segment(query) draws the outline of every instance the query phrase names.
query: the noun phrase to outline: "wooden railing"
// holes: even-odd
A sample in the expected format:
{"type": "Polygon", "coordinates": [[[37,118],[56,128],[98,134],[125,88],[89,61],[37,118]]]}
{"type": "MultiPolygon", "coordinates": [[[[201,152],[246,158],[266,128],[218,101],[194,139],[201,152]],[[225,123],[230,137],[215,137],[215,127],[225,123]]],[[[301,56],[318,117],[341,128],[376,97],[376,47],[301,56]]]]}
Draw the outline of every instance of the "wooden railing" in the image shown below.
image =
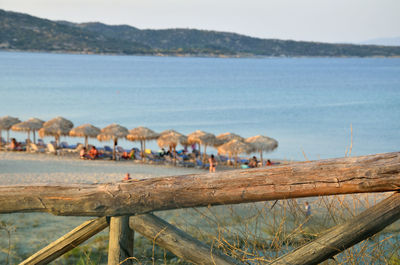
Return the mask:
{"type": "Polygon", "coordinates": [[[46,264],[70,250],[110,225],[108,264],[130,264],[133,250],[133,230],[151,239],[157,238],[156,243],[180,257],[197,264],[240,264],[242,263],[208,246],[150,213],[163,210],[214,205],[221,205],[305,197],[355,193],[386,192],[396,192],[388,198],[345,223],[334,228],[319,238],[272,262],[272,264],[316,264],[329,258],[378,232],[400,218],[400,169],[400,152],[366,156],[303,162],[271,167],[245,170],[226,171],[217,173],[146,179],[124,183],[102,184],[14,186],[0,186],[0,213],[29,212],[48,212],[56,215],[77,216],[98,216],[99,218],[85,223],[25,260],[20,264],[46,264]]]}

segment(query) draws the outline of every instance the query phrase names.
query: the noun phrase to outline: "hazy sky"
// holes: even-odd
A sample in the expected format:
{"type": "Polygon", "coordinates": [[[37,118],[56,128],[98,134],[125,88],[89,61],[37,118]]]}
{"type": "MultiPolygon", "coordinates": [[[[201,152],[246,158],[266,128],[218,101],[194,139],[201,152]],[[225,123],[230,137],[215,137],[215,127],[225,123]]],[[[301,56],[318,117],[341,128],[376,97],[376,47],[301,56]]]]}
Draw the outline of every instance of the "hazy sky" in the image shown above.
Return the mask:
{"type": "Polygon", "coordinates": [[[384,37],[400,37],[400,0],[241,0],[107,0],[0,0],[0,9],[25,13],[54,20],[66,20],[74,22],[87,22],[98,21],[108,24],[127,24],[141,29],[192,28],[234,32],[257,37],[330,42],[358,42],[370,39],[384,37]]]}

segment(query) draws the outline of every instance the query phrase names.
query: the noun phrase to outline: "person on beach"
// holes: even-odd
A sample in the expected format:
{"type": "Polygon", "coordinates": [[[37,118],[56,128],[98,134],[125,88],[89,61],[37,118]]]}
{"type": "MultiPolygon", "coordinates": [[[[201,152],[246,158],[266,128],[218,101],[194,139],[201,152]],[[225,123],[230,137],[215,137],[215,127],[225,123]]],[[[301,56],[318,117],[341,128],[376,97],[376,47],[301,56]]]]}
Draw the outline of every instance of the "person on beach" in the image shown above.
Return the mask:
{"type": "Polygon", "coordinates": [[[258,162],[256,157],[254,155],[253,158],[250,160],[249,165],[250,168],[254,168],[257,167],[258,162]]]}
{"type": "Polygon", "coordinates": [[[129,154],[129,158],[133,160],[137,159],[135,157],[135,150],[136,149],[132,148],[129,154]]]}
{"type": "Polygon", "coordinates": [[[95,146],[92,146],[90,152],[89,150],[89,155],[90,159],[94,160],[95,159],[98,157],[98,152],[95,146]]]}
{"type": "Polygon", "coordinates": [[[17,142],[15,138],[12,138],[9,147],[12,151],[22,151],[23,149],[23,148],[20,143],[17,142]]]}
{"type": "Polygon", "coordinates": [[[266,165],[267,166],[272,166],[272,164],[271,160],[267,160],[266,165]]]}
{"type": "Polygon", "coordinates": [[[87,152],[86,147],[83,147],[80,151],[80,158],[82,159],[86,159],[87,157],[87,152]]]}
{"type": "Polygon", "coordinates": [[[216,169],[216,161],[214,155],[212,154],[209,159],[209,172],[211,173],[215,173],[216,169]]]}
{"type": "Polygon", "coordinates": [[[130,175],[129,173],[126,173],[124,179],[122,180],[126,181],[131,180],[130,175]]]}
{"type": "Polygon", "coordinates": [[[126,160],[129,159],[129,155],[127,151],[124,151],[121,157],[126,160]]]}
{"type": "Polygon", "coordinates": [[[167,153],[165,149],[163,147],[160,151],[159,149],[158,156],[161,158],[163,158],[167,153]]]}
{"type": "Polygon", "coordinates": [[[10,148],[11,150],[16,151],[17,149],[18,143],[17,143],[15,138],[13,138],[11,139],[10,148]]]}

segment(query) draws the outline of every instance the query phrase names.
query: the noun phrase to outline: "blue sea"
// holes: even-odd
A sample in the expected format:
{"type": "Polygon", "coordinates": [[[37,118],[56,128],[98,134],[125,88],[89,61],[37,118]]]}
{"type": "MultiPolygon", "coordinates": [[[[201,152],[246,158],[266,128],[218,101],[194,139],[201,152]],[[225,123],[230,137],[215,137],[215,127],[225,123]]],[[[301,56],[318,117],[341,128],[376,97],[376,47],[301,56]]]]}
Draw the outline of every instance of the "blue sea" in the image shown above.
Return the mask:
{"type": "MultiPolygon", "coordinates": [[[[19,117],[22,121],[34,116],[46,121],[59,115],[71,120],[76,126],[86,123],[91,123],[101,128],[113,123],[118,123],[130,129],[140,126],[145,126],[159,132],[171,128],[187,135],[198,129],[216,134],[232,132],[248,137],[260,134],[275,138],[279,143],[278,149],[263,156],[275,159],[299,160],[344,157],[352,142],[352,156],[395,151],[400,151],[400,58],[209,58],[83,55],[9,52],[0,52],[0,116],[9,115],[19,117]],[[351,141],[351,127],[354,133],[351,141]]],[[[123,141],[119,145],[129,148],[139,144],[123,141]]],[[[21,140],[26,138],[26,134],[11,132],[13,136],[21,140]]],[[[71,144],[84,139],[64,138],[71,144]]],[[[91,141],[97,145],[112,144],[91,141]]],[[[157,148],[155,141],[149,147],[157,148]]],[[[211,148],[209,152],[217,152],[211,148]]]]}

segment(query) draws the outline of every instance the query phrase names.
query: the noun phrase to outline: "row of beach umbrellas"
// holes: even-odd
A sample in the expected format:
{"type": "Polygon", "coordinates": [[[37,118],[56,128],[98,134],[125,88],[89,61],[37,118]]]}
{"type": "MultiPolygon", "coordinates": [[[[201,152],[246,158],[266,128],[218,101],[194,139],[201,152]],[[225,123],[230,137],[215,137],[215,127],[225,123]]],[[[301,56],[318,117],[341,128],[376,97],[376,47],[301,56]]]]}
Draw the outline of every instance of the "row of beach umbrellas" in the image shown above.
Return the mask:
{"type": "Polygon", "coordinates": [[[258,135],[253,137],[245,138],[230,132],[215,136],[214,134],[198,130],[186,136],[174,130],[168,130],[158,133],[146,127],[138,127],[131,130],[117,124],[112,124],[102,129],[90,124],[84,124],[74,128],[72,122],[62,117],[57,117],[46,122],[36,118],[32,118],[26,121],[22,122],[17,118],[8,116],[0,117],[0,138],[2,130],[7,131],[7,142],[9,142],[9,131],[24,131],[28,133],[28,140],[32,131],[34,137],[34,143],[36,142],[35,135],[35,131],[39,132],[40,137],[49,136],[54,136],[58,147],[61,136],[84,137],[86,148],[88,145],[88,138],[96,138],[100,141],[108,141],[112,140],[114,144],[113,153],[113,159],[115,159],[116,151],[116,147],[118,144],[118,139],[126,139],[132,141],[140,141],[142,153],[146,148],[145,142],[151,140],[156,140],[160,148],[166,147],[176,152],[177,144],[186,145],[199,144],[199,152],[202,146],[204,147],[203,158],[205,161],[207,147],[212,146],[218,149],[218,153],[234,157],[236,162],[238,154],[247,153],[259,152],[261,161],[263,162],[262,153],[272,151],[278,147],[278,142],[274,139],[266,136],[258,135]]]}

